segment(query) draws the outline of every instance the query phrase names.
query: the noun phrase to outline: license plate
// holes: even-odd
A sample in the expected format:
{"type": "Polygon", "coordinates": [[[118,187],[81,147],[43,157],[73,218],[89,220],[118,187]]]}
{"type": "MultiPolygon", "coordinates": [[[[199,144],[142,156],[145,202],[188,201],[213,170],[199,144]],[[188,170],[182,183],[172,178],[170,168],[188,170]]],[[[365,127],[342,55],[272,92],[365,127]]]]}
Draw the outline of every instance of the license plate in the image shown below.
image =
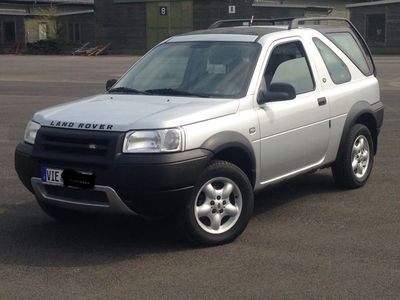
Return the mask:
{"type": "Polygon", "coordinates": [[[41,176],[42,182],[52,184],[59,185],[63,185],[63,181],[62,176],[63,170],[58,169],[54,169],[43,167],[41,169],[41,176]]]}
{"type": "Polygon", "coordinates": [[[63,172],[62,176],[64,181],[64,185],[67,187],[74,187],[86,189],[90,189],[94,188],[95,184],[95,180],[96,178],[94,174],[92,173],[78,171],[67,169],[63,172]]]}

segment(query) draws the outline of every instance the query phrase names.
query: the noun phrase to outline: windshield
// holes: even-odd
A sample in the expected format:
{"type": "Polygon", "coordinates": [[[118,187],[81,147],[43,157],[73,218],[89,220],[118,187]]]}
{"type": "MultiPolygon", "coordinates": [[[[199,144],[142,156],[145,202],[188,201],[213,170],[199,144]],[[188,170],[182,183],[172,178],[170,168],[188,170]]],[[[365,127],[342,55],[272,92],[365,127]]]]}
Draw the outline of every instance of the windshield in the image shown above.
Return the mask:
{"type": "Polygon", "coordinates": [[[242,97],[246,94],[250,80],[260,52],[260,45],[256,43],[228,42],[180,42],[162,44],[154,49],[135,65],[113,88],[110,92],[127,92],[156,95],[194,96],[199,97],[234,98],[242,97]]]}

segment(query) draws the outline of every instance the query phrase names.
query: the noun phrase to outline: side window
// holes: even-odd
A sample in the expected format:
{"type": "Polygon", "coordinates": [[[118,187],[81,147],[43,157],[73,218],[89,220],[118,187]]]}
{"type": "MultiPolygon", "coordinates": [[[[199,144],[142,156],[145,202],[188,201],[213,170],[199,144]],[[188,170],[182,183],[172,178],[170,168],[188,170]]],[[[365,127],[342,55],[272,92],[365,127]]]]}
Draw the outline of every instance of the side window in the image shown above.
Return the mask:
{"type": "Polygon", "coordinates": [[[335,84],[342,84],[351,81],[351,75],[348,68],[344,62],[339,58],[334,51],[330,49],[327,45],[317,38],[312,38],[323,59],[325,63],[329,73],[332,80],[335,84]]]}
{"type": "Polygon", "coordinates": [[[340,49],[346,54],[349,58],[360,70],[364,75],[372,75],[372,63],[368,54],[365,49],[361,49],[359,45],[352,35],[348,32],[340,32],[336,33],[330,33],[326,36],[340,49]],[[369,61],[366,61],[368,57],[369,61]]]}
{"type": "Polygon", "coordinates": [[[303,45],[299,42],[290,42],[290,43],[279,45],[273,51],[270,57],[264,76],[267,89],[269,89],[270,85],[274,83],[287,83],[292,85],[295,89],[297,95],[315,90],[315,85],[308,60],[307,59],[303,45]]]}

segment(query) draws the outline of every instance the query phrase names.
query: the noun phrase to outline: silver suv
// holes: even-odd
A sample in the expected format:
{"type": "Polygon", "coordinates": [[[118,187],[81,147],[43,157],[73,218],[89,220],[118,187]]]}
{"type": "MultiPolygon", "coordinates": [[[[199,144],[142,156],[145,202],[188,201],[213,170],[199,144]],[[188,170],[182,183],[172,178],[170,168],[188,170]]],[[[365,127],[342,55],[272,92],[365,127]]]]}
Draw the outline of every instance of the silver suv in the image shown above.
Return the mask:
{"type": "Polygon", "coordinates": [[[134,65],[121,79],[107,81],[107,93],[44,110],[35,114],[27,126],[24,142],[17,146],[15,160],[16,169],[23,183],[36,197],[41,208],[52,217],[62,220],[87,218],[93,212],[108,212],[155,217],[169,215],[175,218],[181,230],[191,241],[205,245],[216,245],[232,241],[243,232],[253,212],[254,193],[268,186],[310,171],[331,167],[335,181],[340,187],[355,188],[363,186],[370,176],[377,148],[378,135],[383,121],[383,108],[374,63],[366,43],[351,23],[344,19],[333,19],[343,25],[329,26],[331,19],[313,18],[289,20],[289,25],[276,25],[280,20],[244,20],[220,21],[209,29],[172,37],[158,45],[134,65]]]}

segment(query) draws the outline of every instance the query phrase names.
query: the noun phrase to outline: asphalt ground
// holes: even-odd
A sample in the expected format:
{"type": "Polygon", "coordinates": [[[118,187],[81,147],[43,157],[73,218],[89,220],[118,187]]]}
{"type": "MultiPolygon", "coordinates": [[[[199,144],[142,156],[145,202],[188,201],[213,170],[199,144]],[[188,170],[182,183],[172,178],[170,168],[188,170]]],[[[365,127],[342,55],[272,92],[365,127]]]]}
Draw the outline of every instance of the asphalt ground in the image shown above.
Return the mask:
{"type": "Polygon", "coordinates": [[[112,217],[79,224],[59,224],[42,213],[31,194],[20,183],[14,170],[13,160],[15,147],[22,137],[27,122],[36,110],[104,91],[105,80],[122,75],[134,61],[134,57],[102,57],[92,58],[70,57],[0,56],[0,299],[116,299],[179,298],[218,299],[222,298],[255,299],[398,299],[400,295],[400,146],[400,57],[376,57],[386,114],[374,170],[368,184],[360,190],[346,191],[335,188],[329,169],[299,177],[288,182],[268,189],[257,196],[254,216],[246,231],[233,244],[212,248],[195,248],[182,242],[171,224],[163,222],[151,222],[128,218],[112,217]]]}

